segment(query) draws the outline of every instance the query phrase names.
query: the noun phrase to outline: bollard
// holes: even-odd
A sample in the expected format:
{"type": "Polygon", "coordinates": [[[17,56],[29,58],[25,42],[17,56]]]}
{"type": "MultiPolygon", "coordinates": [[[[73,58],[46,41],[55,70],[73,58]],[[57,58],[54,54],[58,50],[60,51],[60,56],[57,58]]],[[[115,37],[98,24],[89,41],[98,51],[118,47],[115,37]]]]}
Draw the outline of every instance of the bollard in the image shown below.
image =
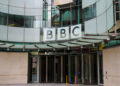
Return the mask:
{"type": "Polygon", "coordinates": [[[75,86],[76,84],[76,74],[75,76],[75,86]]]}
{"type": "Polygon", "coordinates": [[[66,86],[68,83],[68,79],[66,74],[66,86]]]}

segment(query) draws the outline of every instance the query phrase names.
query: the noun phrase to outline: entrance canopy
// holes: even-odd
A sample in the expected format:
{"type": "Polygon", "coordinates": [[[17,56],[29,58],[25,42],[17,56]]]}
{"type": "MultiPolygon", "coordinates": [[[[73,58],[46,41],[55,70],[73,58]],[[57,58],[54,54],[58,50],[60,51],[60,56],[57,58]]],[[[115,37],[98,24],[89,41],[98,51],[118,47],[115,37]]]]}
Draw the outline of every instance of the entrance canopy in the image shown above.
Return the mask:
{"type": "Polygon", "coordinates": [[[105,40],[109,39],[109,36],[102,35],[104,36],[100,35],[102,36],[96,36],[98,35],[94,36],[93,36],[87,35],[89,36],[84,36],[80,38],[71,40],[61,41],[48,42],[34,43],[20,43],[16,42],[18,43],[14,42],[5,42],[1,41],[0,44],[0,49],[4,49],[9,51],[10,50],[14,49],[17,50],[17,49],[25,51],[26,50],[45,50],[54,49],[58,49],[73,48],[83,46],[91,45],[95,45],[94,44],[103,42],[105,40]]]}

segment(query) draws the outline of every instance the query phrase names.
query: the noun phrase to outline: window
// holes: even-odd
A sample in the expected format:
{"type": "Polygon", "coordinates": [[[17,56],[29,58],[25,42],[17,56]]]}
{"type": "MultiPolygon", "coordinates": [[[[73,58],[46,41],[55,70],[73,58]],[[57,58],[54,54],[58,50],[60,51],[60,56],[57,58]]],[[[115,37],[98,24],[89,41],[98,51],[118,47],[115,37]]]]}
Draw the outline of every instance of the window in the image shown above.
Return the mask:
{"type": "Polygon", "coordinates": [[[3,13],[0,13],[0,25],[7,25],[7,14],[3,13]]]}
{"type": "Polygon", "coordinates": [[[84,19],[85,21],[93,18],[96,17],[96,4],[92,4],[94,5],[91,5],[88,7],[82,10],[84,10],[84,19]]]}
{"type": "Polygon", "coordinates": [[[8,17],[8,25],[11,26],[20,27],[24,27],[24,16],[17,15],[13,15],[9,14],[8,17]]]}
{"type": "Polygon", "coordinates": [[[116,12],[117,10],[116,15],[116,20],[119,20],[120,18],[120,11],[119,13],[120,9],[120,0],[116,0],[116,12]]]}
{"type": "Polygon", "coordinates": [[[81,13],[82,13],[79,5],[79,7],[77,6],[73,6],[72,8],[68,8],[60,10],[60,23],[61,27],[64,26],[74,25],[77,24],[81,23],[81,13]]]}
{"type": "Polygon", "coordinates": [[[40,16],[35,16],[37,17],[33,16],[26,16],[22,15],[24,16],[20,15],[16,15],[3,13],[0,12],[0,25],[7,25],[13,27],[20,27],[33,28],[39,28],[40,26],[40,20],[41,20],[40,16]]]}

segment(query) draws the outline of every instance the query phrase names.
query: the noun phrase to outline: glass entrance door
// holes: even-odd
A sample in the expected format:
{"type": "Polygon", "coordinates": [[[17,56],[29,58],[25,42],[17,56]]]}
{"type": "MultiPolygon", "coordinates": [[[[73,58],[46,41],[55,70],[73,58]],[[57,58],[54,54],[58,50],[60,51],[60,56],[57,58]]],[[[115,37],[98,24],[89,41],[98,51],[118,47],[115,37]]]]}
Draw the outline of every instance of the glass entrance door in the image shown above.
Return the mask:
{"type": "Polygon", "coordinates": [[[97,67],[97,54],[96,53],[93,53],[89,54],[84,54],[84,67],[83,65],[84,69],[84,84],[97,84],[98,80],[97,82],[98,78],[97,72],[98,74],[97,67]]]}
{"type": "Polygon", "coordinates": [[[69,56],[68,57],[68,66],[69,78],[69,83],[74,83],[75,81],[74,82],[75,78],[75,56],[73,55],[69,56]]]}
{"type": "Polygon", "coordinates": [[[41,59],[40,64],[41,69],[40,67],[41,75],[40,73],[41,77],[40,75],[41,81],[39,82],[44,83],[46,82],[46,56],[40,56],[41,59]]]}
{"type": "Polygon", "coordinates": [[[77,83],[80,83],[81,85],[82,81],[82,60],[81,55],[78,55],[77,58],[77,83]]]}
{"type": "Polygon", "coordinates": [[[89,55],[88,54],[84,54],[84,84],[89,84],[89,55]]]}
{"type": "Polygon", "coordinates": [[[29,57],[29,69],[28,67],[29,73],[28,72],[29,76],[28,78],[29,82],[33,82],[31,83],[36,82],[37,82],[37,64],[38,60],[37,62],[37,57],[31,57],[33,56],[29,57]]]}
{"type": "Polygon", "coordinates": [[[99,53],[98,51],[97,56],[97,61],[98,67],[97,65],[98,71],[98,84],[100,85],[104,83],[103,80],[103,57],[100,51],[99,53]]]}
{"type": "Polygon", "coordinates": [[[48,82],[51,82],[49,83],[54,82],[54,56],[48,56],[48,82]]]}
{"type": "Polygon", "coordinates": [[[64,83],[68,82],[68,75],[69,77],[68,72],[68,55],[64,55],[63,58],[63,81],[64,83]],[[67,78],[67,79],[66,80],[66,78],[67,78]]]}
{"type": "Polygon", "coordinates": [[[55,74],[54,72],[55,76],[54,79],[55,77],[55,82],[61,82],[61,56],[55,56],[55,74]]]}

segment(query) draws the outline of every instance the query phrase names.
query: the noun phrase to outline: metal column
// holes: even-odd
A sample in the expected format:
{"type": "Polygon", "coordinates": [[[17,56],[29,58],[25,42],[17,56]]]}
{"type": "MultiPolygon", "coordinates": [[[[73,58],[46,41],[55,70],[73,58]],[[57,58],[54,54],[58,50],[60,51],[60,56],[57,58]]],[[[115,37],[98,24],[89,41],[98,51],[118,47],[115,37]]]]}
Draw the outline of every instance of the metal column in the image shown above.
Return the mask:
{"type": "Polygon", "coordinates": [[[54,56],[54,82],[56,82],[56,56],[54,56]]]}
{"type": "Polygon", "coordinates": [[[97,66],[98,78],[98,86],[100,83],[100,75],[99,64],[100,66],[99,59],[99,52],[97,52],[97,66]]]}
{"type": "Polygon", "coordinates": [[[39,56],[39,82],[43,81],[41,80],[42,76],[41,78],[42,72],[41,65],[42,67],[41,60],[41,56],[39,56]]]}
{"type": "Polygon", "coordinates": [[[91,76],[92,78],[91,71],[91,55],[89,53],[89,83],[91,84],[92,83],[91,78],[92,80],[91,76]]]}
{"type": "Polygon", "coordinates": [[[78,75],[77,77],[78,72],[77,68],[78,69],[77,63],[78,65],[78,56],[75,56],[75,71],[76,81],[77,83],[78,75]]]}
{"type": "Polygon", "coordinates": [[[69,55],[68,58],[68,73],[69,71],[68,76],[69,84],[71,81],[71,60],[69,59],[71,59],[69,55]]]}
{"type": "Polygon", "coordinates": [[[82,66],[81,64],[82,72],[81,74],[83,75],[81,75],[82,77],[82,84],[84,84],[84,56],[81,52],[81,58],[82,66]]]}
{"type": "Polygon", "coordinates": [[[48,56],[46,56],[46,84],[48,81],[48,56]]]}
{"type": "Polygon", "coordinates": [[[37,81],[39,84],[39,77],[40,73],[39,66],[40,62],[39,64],[40,59],[38,55],[37,60],[37,81]]]}
{"type": "Polygon", "coordinates": [[[63,81],[63,56],[61,56],[61,84],[63,81]]]}

